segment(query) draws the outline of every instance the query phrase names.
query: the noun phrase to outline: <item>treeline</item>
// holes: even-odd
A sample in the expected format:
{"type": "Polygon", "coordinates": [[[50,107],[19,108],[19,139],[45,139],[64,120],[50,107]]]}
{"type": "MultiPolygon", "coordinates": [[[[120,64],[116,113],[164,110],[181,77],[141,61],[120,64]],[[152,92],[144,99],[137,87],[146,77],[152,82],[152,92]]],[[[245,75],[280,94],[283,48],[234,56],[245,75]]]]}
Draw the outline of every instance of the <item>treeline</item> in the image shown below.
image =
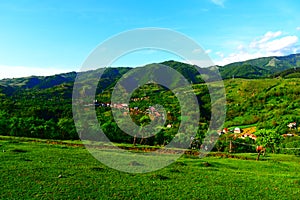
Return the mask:
{"type": "MultiPolygon", "coordinates": [[[[11,96],[5,95],[1,95],[0,130],[0,134],[4,135],[52,139],[79,139],[80,132],[76,130],[73,118],[72,107],[72,84],[63,84],[52,88],[40,89],[26,89],[18,91],[11,96]]],[[[142,128],[139,134],[133,137],[121,130],[112,115],[110,106],[102,106],[102,104],[110,104],[112,89],[109,89],[97,94],[96,97],[98,103],[88,102],[83,103],[87,110],[93,110],[95,109],[99,124],[84,124],[81,126],[95,126],[94,130],[100,127],[109,139],[114,142],[154,145],[165,145],[169,143],[178,131],[181,120],[180,105],[174,93],[166,88],[156,84],[148,84],[137,90],[132,95],[127,114],[131,117],[133,122],[142,128]],[[153,120],[162,120],[162,117],[166,121],[154,137],[148,137],[143,134],[143,128],[153,120]],[[164,117],[161,112],[149,111],[149,107],[155,105],[160,105],[164,107],[166,112],[164,117]]],[[[198,87],[198,94],[199,108],[201,112],[199,129],[197,135],[198,138],[203,138],[208,126],[208,121],[210,117],[210,100],[207,88],[204,84],[198,87]]],[[[184,133],[179,133],[183,135],[178,140],[189,140],[189,138],[185,138],[184,133]]]]}
{"type": "Polygon", "coordinates": [[[44,138],[49,139],[77,139],[79,138],[75,128],[72,116],[72,106],[71,102],[72,92],[72,84],[63,84],[52,88],[40,89],[20,89],[16,91],[11,95],[1,94],[0,97],[0,106],[1,110],[0,115],[0,135],[6,135],[28,137],[44,138]]]}
{"type": "Polygon", "coordinates": [[[64,118],[59,119],[57,123],[52,119],[46,120],[34,117],[27,117],[23,118],[17,117],[13,117],[9,118],[3,111],[0,115],[0,134],[5,135],[23,137],[41,138],[46,139],[70,139],[74,140],[75,139],[79,139],[78,135],[75,128],[74,123],[72,119],[64,118]]]}

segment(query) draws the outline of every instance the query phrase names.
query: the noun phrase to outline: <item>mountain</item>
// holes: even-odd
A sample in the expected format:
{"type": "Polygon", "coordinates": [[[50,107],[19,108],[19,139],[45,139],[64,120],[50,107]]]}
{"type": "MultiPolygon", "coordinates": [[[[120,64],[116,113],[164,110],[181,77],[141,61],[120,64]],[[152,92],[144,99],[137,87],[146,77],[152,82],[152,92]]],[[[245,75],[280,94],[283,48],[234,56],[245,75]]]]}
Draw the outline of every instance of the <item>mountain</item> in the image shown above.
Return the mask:
{"type": "Polygon", "coordinates": [[[117,80],[122,77],[122,75],[129,71],[132,68],[124,67],[119,67],[117,68],[103,68],[95,70],[91,70],[86,72],[73,72],[58,74],[50,76],[33,76],[18,78],[8,79],[4,79],[0,80],[0,92],[10,96],[16,93],[22,92],[30,89],[33,90],[43,90],[56,87],[65,84],[69,85],[73,85],[77,75],[82,75],[86,77],[85,82],[92,81],[99,81],[98,86],[100,90],[106,89],[112,87],[117,80]],[[100,82],[98,79],[98,73],[103,73],[100,82]]]}
{"type": "Polygon", "coordinates": [[[18,87],[24,89],[29,89],[34,88],[43,89],[50,88],[63,83],[69,83],[74,81],[76,76],[76,72],[68,72],[70,73],[56,74],[58,75],[49,76],[43,77],[45,76],[34,76],[18,78],[8,79],[4,79],[0,80],[0,85],[4,85],[12,87],[18,87]]]}
{"type": "Polygon", "coordinates": [[[247,78],[251,79],[256,78],[266,77],[272,73],[271,71],[257,66],[255,65],[245,64],[241,63],[243,64],[235,65],[227,65],[223,67],[220,67],[219,70],[223,79],[234,78],[247,78]]]}
{"type": "Polygon", "coordinates": [[[220,66],[218,67],[223,79],[226,79],[234,77],[241,78],[258,78],[269,77],[276,73],[278,73],[285,70],[293,68],[297,68],[300,67],[300,54],[290,54],[292,55],[284,56],[277,56],[265,57],[239,62],[232,63],[224,66],[220,66]]]}
{"type": "Polygon", "coordinates": [[[272,77],[290,78],[300,78],[300,68],[291,68],[293,69],[289,69],[278,73],[273,74],[272,77]]]}
{"type": "MultiPolygon", "coordinates": [[[[299,70],[296,68],[300,67],[300,54],[294,54],[286,56],[275,56],[259,58],[245,61],[232,63],[224,66],[216,66],[207,68],[203,68],[185,63],[174,61],[166,61],[159,64],[166,65],[176,70],[184,76],[190,83],[197,84],[206,81],[214,80],[214,74],[213,72],[217,67],[223,79],[238,78],[256,79],[259,78],[276,77],[280,76],[284,78],[293,77],[300,77],[299,70]]],[[[127,67],[109,67],[83,72],[73,72],[58,74],[50,76],[34,76],[10,79],[4,79],[0,80],[0,92],[7,95],[11,95],[19,91],[22,91],[28,89],[45,89],[55,87],[64,84],[73,85],[77,75],[82,75],[86,78],[82,82],[85,83],[99,81],[97,93],[110,88],[114,86],[117,81],[125,74],[133,68],[127,67]],[[98,76],[101,72],[102,75],[100,81],[98,76]]],[[[156,66],[155,64],[150,64],[139,68],[141,69],[156,66]]],[[[144,78],[146,78],[147,74],[144,74],[144,78]]]]}
{"type": "MultiPolygon", "coordinates": [[[[29,89],[36,90],[42,90],[56,87],[62,85],[62,84],[73,85],[76,78],[78,75],[80,78],[81,84],[85,84],[98,82],[97,93],[112,88],[119,79],[125,74],[129,72],[133,68],[127,67],[108,67],[106,68],[100,68],[96,70],[91,70],[83,72],[73,72],[58,74],[50,76],[34,76],[18,78],[8,79],[4,79],[0,80],[0,92],[10,96],[15,93],[18,93],[29,89]],[[100,81],[99,78],[99,74],[102,74],[100,81]]],[[[180,73],[187,79],[189,83],[194,83],[196,84],[204,82],[201,77],[198,70],[209,71],[208,69],[204,69],[184,63],[173,61],[167,61],[160,64],[169,66],[176,70],[180,73]]],[[[152,72],[158,73],[159,65],[154,63],[145,66],[136,68],[139,71],[141,71],[140,76],[141,75],[140,79],[148,79],[152,72]],[[143,71],[148,73],[141,73],[143,71]]],[[[176,84],[177,82],[173,78],[169,78],[176,84]]]]}

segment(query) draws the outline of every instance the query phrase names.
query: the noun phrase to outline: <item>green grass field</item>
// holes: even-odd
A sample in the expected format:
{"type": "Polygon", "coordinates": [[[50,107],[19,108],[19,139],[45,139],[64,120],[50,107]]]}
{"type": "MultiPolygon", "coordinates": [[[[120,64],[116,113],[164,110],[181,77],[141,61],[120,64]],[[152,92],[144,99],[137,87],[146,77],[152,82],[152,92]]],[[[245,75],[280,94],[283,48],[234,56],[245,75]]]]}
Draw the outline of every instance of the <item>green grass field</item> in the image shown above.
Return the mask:
{"type": "Polygon", "coordinates": [[[218,156],[210,156],[201,159],[193,156],[183,156],[178,160],[167,167],[155,172],[140,174],[133,174],[121,172],[107,167],[91,156],[84,147],[79,147],[55,144],[49,144],[42,142],[34,142],[8,138],[2,139],[0,143],[0,166],[1,186],[0,199],[300,199],[300,157],[289,155],[277,155],[269,154],[260,161],[255,161],[256,154],[235,154],[235,156],[248,159],[225,158],[218,156]]]}

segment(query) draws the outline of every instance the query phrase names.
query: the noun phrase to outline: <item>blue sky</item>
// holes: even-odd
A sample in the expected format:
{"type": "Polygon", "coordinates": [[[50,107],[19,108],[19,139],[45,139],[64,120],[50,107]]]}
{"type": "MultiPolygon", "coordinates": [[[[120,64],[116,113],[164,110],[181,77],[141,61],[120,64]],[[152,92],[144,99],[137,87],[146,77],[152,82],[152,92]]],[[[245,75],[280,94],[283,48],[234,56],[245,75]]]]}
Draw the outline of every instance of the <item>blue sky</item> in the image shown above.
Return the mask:
{"type": "MultiPolygon", "coordinates": [[[[1,0],[0,5],[0,78],[19,77],[33,75],[48,75],[62,72],[77,71],[92,50],[105,40],[121,32],[137,28],[150,27],[168,28],[182,33],[196,41],[208,54],[215,63],[222,65],[232,62],[264,56],[277,55],[285,55],[300,52],[299,38],[300,34],[300,1],[296,0],[192,0],[181,1],[161,0],[144,1],[122,0],[85,0],[80,1],[66,0],[46,0],[42,1],[34,0],[1,0]]],[[[146,51],[124,56],[112,65],[117,66],[137,66],[152,62],[158,62],[177,58],[173,55],[156,51],[146,51]]]]}

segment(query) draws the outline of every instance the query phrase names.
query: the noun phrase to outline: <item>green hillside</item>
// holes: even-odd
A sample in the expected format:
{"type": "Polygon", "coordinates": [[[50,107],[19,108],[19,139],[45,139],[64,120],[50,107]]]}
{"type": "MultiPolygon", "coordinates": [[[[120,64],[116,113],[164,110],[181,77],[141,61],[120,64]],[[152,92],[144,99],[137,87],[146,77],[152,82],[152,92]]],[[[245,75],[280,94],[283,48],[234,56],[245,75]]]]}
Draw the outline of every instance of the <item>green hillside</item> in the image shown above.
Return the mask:
{"type": "MultiPolygon", "coordinates": [[[[119,67],[113,68],[109,67],[80,73],[73,72],[54,75],[45,77],[41,76],[34,76],[10,79],[4,79],[0,80],[0,88],[3,93],[10,95],[21,89],[45,89],[57,86],[63,84],[72,84],[78,74],[86,76],[86,81],[98,81],[98,74],[103,72],[99,85],[100,91],[112,87],[121,76],[133,69],[129,67],[119,67]]],[[[223,79],[236,78],[244,78],[251,79],[255,78],[278,77],[278,76],[285,77],[298,77],[299,75],[297,69],[300,65],[300,54],[293,54],[288,56],[276,57],[269,57],[254,59],[246,61],[234,63],[223,66],[217,66],[223,79]],[[292,75],[287,74],[296,73],[292,75]]],[[[201,66],[195,66],[175,61],[166,61],[159,64],[162,64],[168,66],[182,74],[189,82],[194,84],[203,83],[203,78],[207,81],[214,80],[215,76],[211,67],[207,68],[201,68],[201,66]]],[[[150,67],[154,67],[153,63],[150,67]]]]}
{"type": "MultiPolygon", "coordinates": [[[[288,131],[287,123],[295,121],[299,121],[300,101],[299,97],[300,93],[300,79],[296,78],[289,79],[236,79],[224,80],[227,102],[227,114],[225,127],[256,124],[258,127],[275,129],[281,132],[282,134],[288,131]]],[[[1,104],[0,123],[2,124],[0,132],[5,135],[13,135],[48,138],[59,138],[64,139],[79,138],[74,128],[72,110],[72,84],[62,84],[51,88],[41,89],[27,89],[21,90],[10,96],[1,93],[1,104]]],[[[161,134],[169,137],[175,132],[180,122],[179,105],[174,94],[170,91],[158,85],[149,84],[133,93],[132,99],[137,97],[138,101],[131,101],[130,108],[139,107],[139,109],[145,111],[149,106],[157,104],[164,105],[169,113],[166,124],[173,124],[174,129],[164,130],[161,134]]],[[[210,98],[207,88],[204,84],[195,84],[193,87],[197,96],[201,113],[200,121],[201,127],[199,134],[203,134],[208,126],[210,115],[210,98]]],[[[101,107],[96,107],[99,120],[104,126],[106,130],[112,134],[111,137],[120,142],[131,142],[130,137],[122,137],[123,133],[116,127],[109,107],[101,107]]],[[[95,96],[99,103],[105,103],[110,102],[110,96],[113,89],[108,89],[95,96]]],[[[132,118],[137,124],[144,114],[140,112],[137,114],[132,113],[132,118]]]]}
{"type": "MultiPolygon", "coordinates": [[[[282,64],[298,65],[298,54],[284,57],[280,57],[280,61],[274,63],[275,70],[271,70],[270,61],[274,58],[262,58],[246,62],[241,66],[230,65],[222,67],[221,74],[231,78],[224,80],[227,104],[227,112],[224,127],[245,126],[255,126],[259,129],[265,128],[274,130],[278,133],[283,134],[292,132],[297,134],[297,130],[290,131],[286,125],[291,122],[299,122],[300,101],[299,97],[300,91],[300,79],[296,78],[299,71],[296,67],[274,74],[274,78],[262,78],[271,72],[283,69],[282,64]],[[240,74],[242,78],[236,76],[232,80],[232,74],[240,74]],[[266,63],[258,68],[259,63],[266,63]],[[244,70],[246,66],[248,70],[244,70]]],[[[145,125],[152,120],[160,120],[161,113],[149,112],[149,107],[156,105],[164,105],[166,113],[164,126],[171,125],[170,129],[164,128],[154,137],[139,141],[141,143],[151,145],[160,145],[167,144],[177,132],[182,120],[187,120],[186,116],[181,117],[180,106],[175,94],[188,92],[182,85],[181,79],[171,73],[170,68],[163,71],[156,64],[151,64],[135,69],[122,67],[116,68],[105,68],[80,73],[84,78],[78,83],[82,88],[82,93],[90,91],[89,84],[98,81],[99,74],[103,73],[97,89],[95,99],[85,101],[81,99],[86,111],[95,109],[99,123],[105,132],[112,141],[119,142],[132,143],[133,137],[129,136],[119,128],[113,118],[109,104],[114,85],[125,73],[127,77],[131,77],[132,85],[146,85],[134,91],[128,106],[129,110],[122,110],[122,115],[129,115],[134,122],[139,125],[145,125]],[[155,80],[160,77],[173,88],[172,91],[165,87],[145,80],[155,80]],[[133,73],[138,73],[139,80],[133,73]],[[162,78],[168,75],[166,81],[162,78]]],[[[60,139],[79,139],[74,125],[72,107],[72,90],[77,73],[71,72],[47,77],[29,77],[14,79],[6,79],[0,80],[0,134],[5,135],[60,139]]],[[[167,61],[162,63],[178,71],[191,83],[197,98],[200,112],[199,129],[196,137],[203,138],[208,127],[211,115],[211,101],[207,85],[203,81],[198,70],[205,73],[209,78],[210,74],[208,68],[205,69],[174,61],[167,61]]],[[[193,116],[195,111],[189,113],[193,116]]]]}
{"type": "Polygon", "coordinates": [[[229,66],[219,68],[221,74],[224,79],[231,78],[249,78],[249,79],[265,77],[269,75],[270,74],[270,70],[268,70],[252,65],[247,64],[243,64],[241,65],[236,65],[238,66],[232,65],[227,65],[229,66]]]}
{"type": "Polygon", "coordinates": [[[268,77],[274,74],[288,69],[300,67],[300,54],[291,54],[293,55],[283,56],[276,56],[260,58],[250,60],[241,62],[238,62],[230,64],[220,67],[219,68],[221,74],[224,79],[235,77],[244,78],[255,78],[268,77]]]}
{"type": "Polygon", "coordinates": [[[274,77],[290,78],[300,78],[300,68],[291,68],[293,69],[289,69],[278,73],[276,73],[273,75],[271,76],[274,77]]]}
{"type": "Polygon", "coordinates": [[[226,124],[228,126],[259,123],[260,127],[271,128],[277,127],[286,130],[286,126],[290,122],[299,120],[300,102],[299,96],[300,94],[300,79],[296,78],[292,79],[256,79],[252,80],[244,79],[225,80],[227,104],[227,119],[226,124]]]}

